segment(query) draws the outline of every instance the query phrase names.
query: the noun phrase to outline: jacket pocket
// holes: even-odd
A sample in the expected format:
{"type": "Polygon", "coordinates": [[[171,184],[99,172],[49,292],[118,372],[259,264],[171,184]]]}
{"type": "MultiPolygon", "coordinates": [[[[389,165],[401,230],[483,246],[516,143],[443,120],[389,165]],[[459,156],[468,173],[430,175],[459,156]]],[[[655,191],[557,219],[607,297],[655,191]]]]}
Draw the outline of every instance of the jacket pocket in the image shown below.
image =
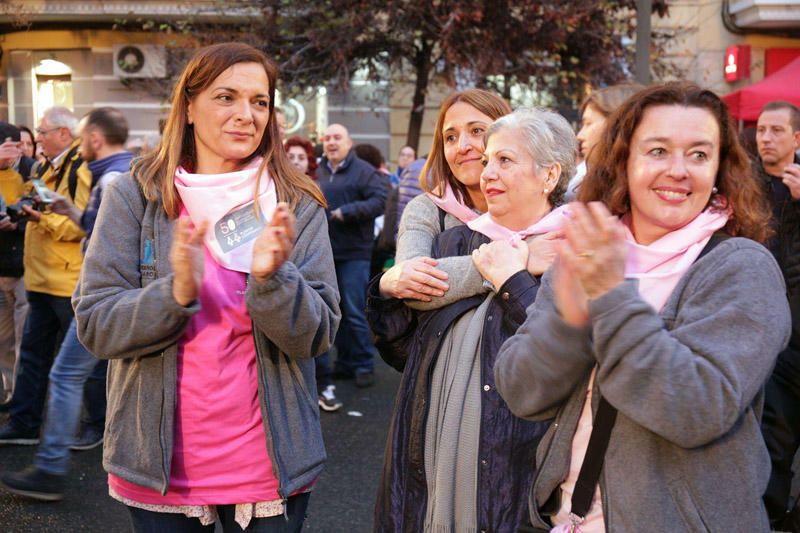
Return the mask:
{"type": "Polygon", "coordinates": [[[709,532],[710,530],[699,509],[688,487],[683,480],[679,479],[671,482],[668,486],[671,497],[676,508],[688,532],[709,532]]]}

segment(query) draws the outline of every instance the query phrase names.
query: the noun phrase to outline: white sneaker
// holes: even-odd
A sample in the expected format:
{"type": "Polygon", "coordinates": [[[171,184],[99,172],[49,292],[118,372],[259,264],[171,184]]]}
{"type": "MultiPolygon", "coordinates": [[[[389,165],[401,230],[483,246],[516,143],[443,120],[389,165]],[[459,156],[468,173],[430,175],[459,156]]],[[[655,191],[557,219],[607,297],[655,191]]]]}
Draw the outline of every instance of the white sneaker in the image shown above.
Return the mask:
{"type": "Polygon", "coordinates": [[[337,400],[335,393],[335,385],[330,385],[320,392],[318,399],[319,408],[327,412],[334,412],[340,409],[343,405],[341,401],[337,400]]]}

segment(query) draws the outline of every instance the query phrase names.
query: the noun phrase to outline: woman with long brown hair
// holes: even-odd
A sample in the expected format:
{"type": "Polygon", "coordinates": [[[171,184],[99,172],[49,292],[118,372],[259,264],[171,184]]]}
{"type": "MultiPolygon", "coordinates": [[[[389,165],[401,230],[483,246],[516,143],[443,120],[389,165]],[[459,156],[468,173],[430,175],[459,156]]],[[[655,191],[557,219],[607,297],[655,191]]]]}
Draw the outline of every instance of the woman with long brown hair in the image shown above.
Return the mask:
{"type": "Polygon", "coordinates": [[[598,146],[603,156],[593,161],[579,194],[580,203],[569,204],[572,216],[552,269],[545,274],[539,295],[516,334],[501,348],[495,371],[498,389],[515,415],[531,420],[556,419],[541,442],[530,506],[534,527],[589,533],[605,531],[770,531],[762,499],[769,478],[770,462],[759,427],[764,383],[791,331],[782,273],[768,250],[760,244],[768,235],[770,213],[724,103],[713,93],[686,82],[649,86],[628,99],[610,118],[598,146]]]}
{"type": "Polygon", "coordinates": [[[104,465],[109,474],[110,495],[128,507],[134,531],[213,531],[217,519],[225,531],[300,531],[310,492],[325,459],[315,394],[313,357],[329,349],[340,317],[331,250],[327,237],[323,198],[314,183],[290,164],[281,145],[274,105],[278,68],[263,53],[247,45],[231,43],[201,48],[188,64],[174,90],[171,111],[160,146],[135,163],[131,176],[118,178],[105,194],[75,300],[79,338],[96,356],[110,359],[104,465]]]}
{"type": "Polygon", "coordinates": [[[430,154],[419,176],[420,186],[425,193],[411,200],[404,209],[399,225],[395,258],[396,264],[381,276],[380,287],[381,296],[402,299],[411,307],[420,310],[437,309],[466,297],[485,292],[480,275],[469,256],[432,259],[431,246],[435,237],[445,230],[472,221],[487,209],[487,203],[480,189],[480,176],[483,169],[481,161],[484,149],[484,138],[490,123],[512,111],[505,100],[493,93],[479,89],[471,89],[450,94],[442,103],[438,115],[430,154]]]}

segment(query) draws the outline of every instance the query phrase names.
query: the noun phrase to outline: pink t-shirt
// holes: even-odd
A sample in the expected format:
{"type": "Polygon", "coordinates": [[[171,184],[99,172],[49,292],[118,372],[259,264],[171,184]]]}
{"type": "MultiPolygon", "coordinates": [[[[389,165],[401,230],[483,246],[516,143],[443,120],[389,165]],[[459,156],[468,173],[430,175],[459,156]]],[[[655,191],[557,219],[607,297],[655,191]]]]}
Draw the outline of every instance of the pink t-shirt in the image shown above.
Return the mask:
{"type": "Polygon", "coordinates": [[[245,301],[246,279],[243,273],[225,269],[218,265],[205,247],[205,267],[203,283],[199,298],[201,310],[192,317],[184,334],[178,342],[177,383],[177,401],[175,417],[175,437],[168,493],[164,497],[157,491],[133,484],[109,474],[109,485],[122,497],[143,503],[170,505],[200,505],[252,503],[278,500],[278,486],[268,453],[258,395],[256,355],[251,320],[245,301]]]}

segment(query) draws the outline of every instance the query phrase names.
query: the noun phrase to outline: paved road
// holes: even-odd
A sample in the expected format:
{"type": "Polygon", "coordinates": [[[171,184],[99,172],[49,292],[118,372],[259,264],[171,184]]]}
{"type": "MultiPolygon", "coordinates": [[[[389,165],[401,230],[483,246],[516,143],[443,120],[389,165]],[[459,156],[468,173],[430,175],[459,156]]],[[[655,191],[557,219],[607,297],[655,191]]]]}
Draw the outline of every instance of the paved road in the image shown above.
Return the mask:
{"type": "MultiPolygon", "coordinates": [[[[377,384],[369,389],[357,389],[351,381],[338,382],[336,391],[345,403],[343,410],[333,414],[322,413],[322,425],[328,451],[328,464],[312,496],[305,530],[311,532],[369,532],[372,527],[372,510],[382,462],[387,429],[396,388],[399,382],[399,374],[379,361],[376,371],[377,384]]],[[[64,500],[58,503],[40,503],[20,498],[0,490],[0,533],[59,532],[129,532],[127,514],[123,507],[107,495],[106,478],[101,466],[101,452],[100,448],[74,455],[73,467],[64,500]]],[[[33,459],[34,447],[0,447],[0,471],[23,469],[33,459]]]]}

